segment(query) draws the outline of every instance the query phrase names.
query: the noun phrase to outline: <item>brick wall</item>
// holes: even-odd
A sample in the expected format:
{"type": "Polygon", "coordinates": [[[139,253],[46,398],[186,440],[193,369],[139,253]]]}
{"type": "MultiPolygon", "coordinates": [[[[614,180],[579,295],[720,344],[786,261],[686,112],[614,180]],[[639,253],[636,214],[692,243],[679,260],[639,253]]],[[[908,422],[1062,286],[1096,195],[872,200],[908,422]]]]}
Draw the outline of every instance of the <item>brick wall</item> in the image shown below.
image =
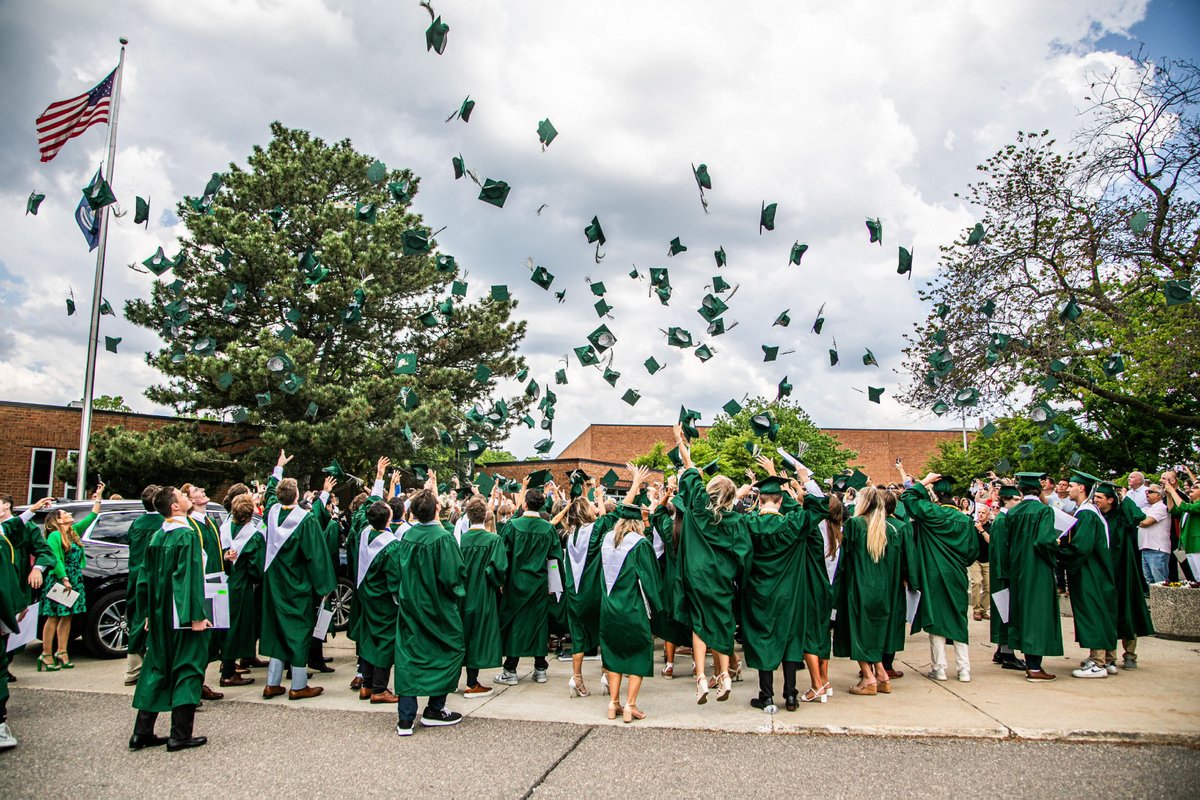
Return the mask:
{"type": "MultiPolygon", "coordinates": [[[[481,469],[485,472],[499,474],[511,479],[520,480],[530,473],[540,469],[549,469],[558,487],[566,487],[570,485],[569,474],[579,468],[590,477],[598,481],[605,475],[610,468],[618,474],[618,489],[627,489],[632,476],[622,463],[610,463],[590,459],[570,458],[559,458],[550,460],[509,462],[489,465],[481,469]]],[[[662,471],[652,470],[651,480],[661,481],[663,477],[662,471]]]]}

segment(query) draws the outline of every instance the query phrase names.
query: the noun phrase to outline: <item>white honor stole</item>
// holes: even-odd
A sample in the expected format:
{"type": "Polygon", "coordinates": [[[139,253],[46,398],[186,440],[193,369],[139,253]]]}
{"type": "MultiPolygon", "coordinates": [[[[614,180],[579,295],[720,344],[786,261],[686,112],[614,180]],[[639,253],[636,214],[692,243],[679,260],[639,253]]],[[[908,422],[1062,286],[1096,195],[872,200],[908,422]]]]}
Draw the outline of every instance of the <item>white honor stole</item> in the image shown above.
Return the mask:
{"type": "Polygon", "coordinates": [[[283,514],[285,507],[277,503],[268,512],[266,551],[264,571],[270,567],[273,561],[285,543],[307,516],[309,512],[299,506],[293,507],[284,519],[283,514]]]}
{"type": "MultiPolygon", "coordinates": [[[[170,518],[166,518],[161,527],[164,532],[168,532],[184,529],[194,533],[194,528],[185,522],[174,521],[170,518]]],[[[202,576],[204,574],[204,570],[203,566],[206,559],[206,555],[204,551],[202,538],[199,547],[202,576]]],[[[172,597],[172,602],[175,615],[175,619],[179,619],[180,615],[173,596],[172,597]]]]}
{"type": "Polygon", "coordinates": [[[387,530],[380,532],[373,540],[369,540],[369,536],[375,529],[369,526],[360,532],[357,562],[356,587],[361,586],[366,574],[374,560],[387,545],[395,541],[399,541],[403,536],[403,531],[398,536],[387,530]]]}
{"type": "MultiPolygon", "coordinates": [[[[644,539],[643,535],[631,532],[626,534],[619,545],[614,545],[615,537],[615,531],[607,534],[601,548],[602,565],[606,594],[610,594],[623,567],[624,562],[634,546],[644,539]]],[[[647,617],[651,617],[651,610],[639,577],[638,587],[645,606],[647,617]]]]}
{"type": "Polygon", "coordinates": [[[586,566],[590,539],[595,523],[581,526],[566,539],[566,548],[574,586],[574,592],[578,593],[582,575],[586,566]]]}
{"type": "Polygon", "coordinates": [[[1108,522],[1104,516],[1094,504],[1090,502],[1085,503],[1077,510],[1076,514],[1077,516],[1079,511],[1087,510],[1096,514],[1103,524],[1106,540],[1106,547],[1110,545],[1110,534],[1108,522]]]}
{"type": "Polygon", "coordinates": [[[252,518],[241,529],[235,539],[232,534],[232,518],[230,515],[222,524],[220,528],[220,535],[222,551],[234,550],[237,554],[235,561],[240,558],[251,537],[262,530],[262,523],[252,518]]]}

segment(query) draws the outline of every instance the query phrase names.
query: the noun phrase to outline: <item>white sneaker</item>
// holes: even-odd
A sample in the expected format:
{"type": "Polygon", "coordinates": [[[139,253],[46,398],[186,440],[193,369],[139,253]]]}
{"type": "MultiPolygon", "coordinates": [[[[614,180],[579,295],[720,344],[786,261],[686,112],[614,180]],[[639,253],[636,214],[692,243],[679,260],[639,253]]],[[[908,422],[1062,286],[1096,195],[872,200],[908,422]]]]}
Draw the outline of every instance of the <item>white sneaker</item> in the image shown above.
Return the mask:
{"type": "Polygon", "coordinates": [[[7,723],[0,723],[0,750],[10,749],[18,745],[18,741],[12,734],[7,723]]]}
{"type": "Polygon", "coordinates": [[[969,670],[960,670],[957,674],[958,680],[961,682],[971,682],[971,676],[969,670]]]}
{"type": "Polygon", "coordinates": [[[1072,671],[1072,675],[1077,678],[1104,678],[1108,677],[1108,673],[1104,666],[1102,666],[1093,661],[1088,660],[1083,667],[1072,671]]]}
{"type": "Polygon", "coordinates": [[[514,686],[519,683],[519,679],[516,673],[504,670],[499,674],[493,677],[493,683],[514,686]]]}
{"type": "Polygon", "coordinates": [[[927,677],[939,681],[947,681],[947,676],[945,670],[941,668],[933,668],[927,673],[927,677]]]}
{"type": "Polygon", "coordinates": [[[1111,661],[1106,663],[1105,667],[1107,674],[1112,675],[1116,675],[1118,672],[1117,666],[1115,661],[1111,661]]]}
{"type": "Polygon", "coordinates": [[[396,729],[397,736],[403,737],[412,736],[414,731],[414,724],[412,720],[398,723],[396,729]]]}
{"type": "Polygon", "coordinates": [[[535,669],[532,674],[532,678],[534,682],[543,684],[548,682],[547,670],[539,670],[535,669]]]}

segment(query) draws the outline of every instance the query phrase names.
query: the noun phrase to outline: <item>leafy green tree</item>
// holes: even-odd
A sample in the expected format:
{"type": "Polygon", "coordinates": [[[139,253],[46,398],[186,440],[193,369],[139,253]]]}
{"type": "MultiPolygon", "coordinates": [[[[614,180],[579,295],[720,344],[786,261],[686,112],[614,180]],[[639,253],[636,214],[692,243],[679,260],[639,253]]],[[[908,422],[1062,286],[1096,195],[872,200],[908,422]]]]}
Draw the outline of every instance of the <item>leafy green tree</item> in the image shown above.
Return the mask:
{"type": "Polygon", "coordinates": [[[492,399],[496,379],[514,376],[524,365],[517,352],[526,324],[509,318],[516,301],[487,299],[470,303],[453,291],[460,269],[451,255],[436,252],[435,234],[409,206],[420,181],[406,170],[388,170],[371,156],[356,152],[347,139],[330,146],[307,132],[272,123],[270,143],[253,149],[245,167],[231,163],[227,175],[215,175],[199,198],[186,198],[177,209],[187,231],[171,273],[154,284],[151,299],[131,301],[125,311],[130,321],[161,333],[166,345],[147,358],[167,379],[147,391],[148,398],[190,415],[218,411],[241,424],[261,426],[261,441],[243,456],[252,474],[272,464],[279,447],[298,454],[292,474],[313,475],[334,457],[350,472],[364,476],[378,455],[461,468],[466,443],[475,435],[487,442],[501,440],[530,404],[527,395],[507,399],[499,414],[492,399]],[[407,374],[395,363],[399,354],[416,354],[416,374],[407,374]],[[477,363],[491,369],[482,382],[476,379],[477,363]]]}
{"type": "Polygon", "coordinates": [[[934,309],[910,339],[906,365],[914,380],[900,396],[910,404],[942,411],[960,394],[969,404],[976,389],[981,408],[1001,416],[1044,401],[1074,417],[1090,430],[1117,434],[1130,417],[1167,426],[1154,431],[1165,436],[1164,451],[1194,450],[1200,423],[1200,304],[1167,305],[1166,281],[1196,282],[1200,243],[1200,72],[1194,64],[1164,63],[1123,68],[1097,78],[1088,99],[1092,104],[1072,149],[1061,147],[1047,133],[1024,133],[978,168],[984,177],[970,186],[966,198],[980,210],[980,225],[942,248],[937,274],[922,295],[934,309]]]}
{"type": "Polygon", "coordinates": [[[649,468],[655,470],[666,472],[673,472],[674,468],[667,454],[667,449],[662,442],[657,442],[649,452],[633,459],[631,463],[635,465],[649,468]]]}
{"type": "Polygon", "coordinates": [[[516,459],[514,455],[508,451],[504,450],[495,450],[488,448],[474,460],[476,465],[487,465],[515,461],[516,459]]]}
{"type": "Polygon", "coordinates": [[[116,396],[103,395],[93,398],[93,409],[100,411],[111,411],[127,413],[131,413],[132,409],[126,404],[122,396],[116,396]]]}
{"type": "MultiPolygon", "coordinates": [[[[218,486],[242,480],[247,475],[234,452],[241,443],[235,437],[238,432],[203,433],[195,422],[180,422],[143,432],[128,429],[122,426],[112,426],[93,434],[90,440],[89,490],[99,475],[105,481],[107,494],[120,494],[127,498],[136,498],[148,483],[177,486],[190,481],[215,491],[218,486]]],[[[77,465],[73,457],[59,463],[55,471],[60,481],[75,482],[77,465]]]]}
{"type": "Polygon", "coordinates": [[[930,471],[953,477],[961,493],[975,478],[987,478],[990,472],[998,472],[1003,477],[1017,471],[1042,471],[1056,477],[1066,476],[1073,453],[1081,456],[1080,468],[1091,473],[1098,469],[1094,441],[1070,418],[1059,421],[1066,433],[1057,444],[1048,441],[1041,426],[1023,417],[1006,417],[995,421],[996,432],[988,438],[978,435],[972,437],[965,452],[959,440],[947,440],[938,443],[937,453],[923,466],[905,464],[906,469],[918,478],[930,471]]]}

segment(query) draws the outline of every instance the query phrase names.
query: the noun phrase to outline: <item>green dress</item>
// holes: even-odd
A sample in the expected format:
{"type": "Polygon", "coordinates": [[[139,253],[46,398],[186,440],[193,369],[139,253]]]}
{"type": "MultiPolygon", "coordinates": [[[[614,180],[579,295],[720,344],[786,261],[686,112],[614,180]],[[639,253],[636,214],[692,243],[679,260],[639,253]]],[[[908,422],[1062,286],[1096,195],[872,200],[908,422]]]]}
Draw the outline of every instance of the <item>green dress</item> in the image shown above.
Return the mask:
{"type": "Polygon", "coordinates": [[[398,610],[395,653],[395,694],[402,696],[441,696],[456,690],[464,661],[465,647],[461,609],[465,594],[465,567],[454,537],[437,522],[414,525],[405,531],[397,557],[389,562],[398,574],[398,610]]]}
{"type": "Polygon", "coordinates": [[[268,526],[264,566],[262,623],[259,648],[262,654],[295,666],[307,665],[320,599],[336,588],[336,579],[330,562],[324,528],[318,521],[316,511],[320,503],[314,503],[314,512],[279,504],[275,492],[278,479],[274,475],[268,480],[264,515],[268,526]],[[302,519],[287,535],[290,521],[302,519]]]}
{"type": "Polygon", "coordinates": [[[506,553],[508,564],[500,610],[501,634],[505,657],[542,656],[547,655],[549,609],[550,601],[547,567],[548,561],[559,558],[559,537],[553,526],[539,516],[514,517],[500,532],[506,553]]]}
{"type": "Polygon", "coordinates": [[[918,483],[905,490],[902,497],[914,530],[913,540],[920,572],[916,581],[922,592],[911,632],[927,631],[932,635],[938,635],[955,642],[967,643],[968,567],[976,560],[978,552],[978,537],[970,516],[958,509],[933,503],[925,486],[918,483]]]}
{"type": "Polygon", "coordinates": [[[1116,595],[1111,558],[1109,550],[1107,523],[1094,505],[1087,503],[1075,512],[1076,524],[1069,530],[1067,541],[1059,548],[1059,560],[1066,571],[1075,629],[1075,641],[1083,648],[1110,650],[1115,649],[1117,640],[1116,619],[1116,595]]]}
{"type": "Polygon", "coordinates": [[[878,562],[873,560],[867,549],[868,521],[862,516],[849,518],[843,526],[842,552],[834,581],[837,616],[834,624],[833,654],[838,657],[849,657],[854,660],[872,663],[880,663],[889,641],[894,608],[899,596],[896,587],[901,585],[904,539],[901,521],[893,517],[887,518],[887,544],[878,562]]]}
{"type": "Polygon", "coordinates": [[[236,550],[237,556],[233,562],[223,561],[227,575],[230,607],[230,627],[225,633],[222,655],[226,659],[256,659],[261,616],[261,594],[258,589],[262,582],[265,557],[265,531],[260,521],[252,519],[245,524],[234,526],[231,516],[222,527],[222,548],[236,550]]]}
{"type": "Polygon", "coordinates": [[[394,534],[390,531],[379,531],[369,527],[359,533],[355,552],[348,552],[348,559],[356,562],[356,583],[355,605],[359,607],[358,625],[356,629],[359,656],[374,667],[391,667],[395,653],[400,573],[395,563],[400,551],[400,543],[404,534],[394,534]]]}
{"type": "MultiPolygon", "coordinates": [[[[46,542],[54,558],[54,566],[49,569],[44,582],[39,612],[42,617],[60,617],[86,613],[86,594],[83,578],[83,570],[87,563],[85,551],[81,543],[66,548],[61,532],[54,530],[47,535],[46,542]],[[65,579],[69,581],[72,589],[78,592],[78,597],[72,607],[68,608],[50,599],[47,592],[56,584],[65,579]]],[[[90,513],[83,518],[73,523],[72,527],[77,535],[85,533],[96,518],[96,514],[90,513]]]]}
{"type": "MultiPolygon", "coordinates": [[[[1053,510],[1036,498],[1027,496],[1003,515],[1002,576],[1009,590],[1009,620],[1006,627],[1006,640],[1010,649],[1029,655],[1056,656],[1064,653],[1055,570],[1059,547],[1053,510]]],[[[992,536],[995,542],[996,530],[993,525],[992,536]]],[[[996,552],[994,543],[990,552],[996,552]]]]}
{"type": "Polygon", "coordinates": [[[603,668],[614,673],[651,677],[654,673],[654,639],[651,629],[650,618],[661,610],[661,599],[659,571],[652,544],[642,534],[627,533],[619,544],[615,543],[616,532],[607,533],[602,544],[600,558],[602,562],[600,617],[600,642],[603,668]]]}
{"type": "Polygon", "coordinates": [[[196,529],[180,518],[166,519],[163,527],[153,535],[147,548],[137,587],[138,607],[145,610],[149,626],[145,655],[133,698],[133,707],[141,711],[166,712],[177,706],[198,705],[209,653],[209,630],[195,632],[187,628],[176,628],[176,617],[181,625],[205,619],[204,596],[203,546],[196,529]]]}
{"type": "Polygon", "coordinates": [[[163,516],[155,512],[147,512],[136,518],[130,525],[127,533],[128,545],[128,576],[126,594],[126,619],[128,627],[128,640],[127,649],[129,653],[142,655],[145,651],[146,631],[143,624],[146,618],[146,613],[136,605],[136,586],[144,562],[146,549],[153,534],[162,527],[164,520],[163,516]]]}
{"type": "Polygon", "coordinates": [[[606,514],[593,523],[581,526],[577,530],[568,532],[564,540],[564,584],[572,653],[585,653],[596,649],[599,640],[600,586],[601,565],[600,550],[606,534],[615,526],[616,514],[606,514]]]}
{"type": "Polygon", "coordinates": [[[691,639],[691,631],[689,627],[674,616],[676,594],[682,592],[682,579],[678,554],[678,538],[675,534],[675,518],[667,506],[659,506],[651,516],[650,525],[653,533],[662,543],[662,554],[659,558],[660,582],[660,590],[662,598],[662,611],[650,620],[655,636],[673,644],[690,645],[691,639]]]}
{"type": "MultiPolygon", "coordinates": [[[[7,525],[5,530],[0,532],[0,622],[7,630],[15,633],[19,626],[17,616],[29,606],[17,576],[19,565],[16,559],[17,549],[7,537],[7,525]]],[[[0,701],[4,701],[9,697],[8,682],[8,670],[0,663],[0,701]]],[[[7,653],[8,633],[0,632],[0,654],[7,653]]]]}
{"type": "Polygon", "coordinates": [[[1155,632],[1145,596],[1146,587],[1138,542],[1139,522],[1147,517],[1131,498],[1125,497],[1105,517],[1109,525],[1111,554],[1116,595],[1116,622],[1118,638],[1125,640],[1151,635],[1155,632]]]}
{"type": "Polygon", "coordinates": [[[499,666],[504,656],[500,632],[499,609],[502,590],[507,569],[507,556],[500,536],[485,529],[472,527],[463,532],[459,545],[465,568],[465,593],[462,615],[465,646],[464,667],[471,669],[483,669],[499,666]]]}
{"type": "Polygon", "coordinates": [[[672,612],[676,619],[686,621],[694,633],[711,649],[726,654],[733,653],[736,624],[734,605],[736,586],[751,567],[752,549],[748,530],[742,514],[727,510],[717,519],[709,508],[709,500],[698,469],[692,467],[680,474],[678,492],[672,501],[684,517],[678,550],[681,574],[681,591],[674,596],[675,607],[672,612]]]}
{"type": "Polygon", "coordinates": [[[990,640],[993,644],[1009,646],[1008,636],[1009,626],[1001,617],[995,602],[994,595],[1008,589],[1011,602],[1011,592],[1007,575],[1009,568],[1007,562],[1008,557],[1007,510],[1002,508],[993,520],[989,533],[989,576],[990,590],[993,596],[990,600],[990,621],[989,626],[990,640]]]}

